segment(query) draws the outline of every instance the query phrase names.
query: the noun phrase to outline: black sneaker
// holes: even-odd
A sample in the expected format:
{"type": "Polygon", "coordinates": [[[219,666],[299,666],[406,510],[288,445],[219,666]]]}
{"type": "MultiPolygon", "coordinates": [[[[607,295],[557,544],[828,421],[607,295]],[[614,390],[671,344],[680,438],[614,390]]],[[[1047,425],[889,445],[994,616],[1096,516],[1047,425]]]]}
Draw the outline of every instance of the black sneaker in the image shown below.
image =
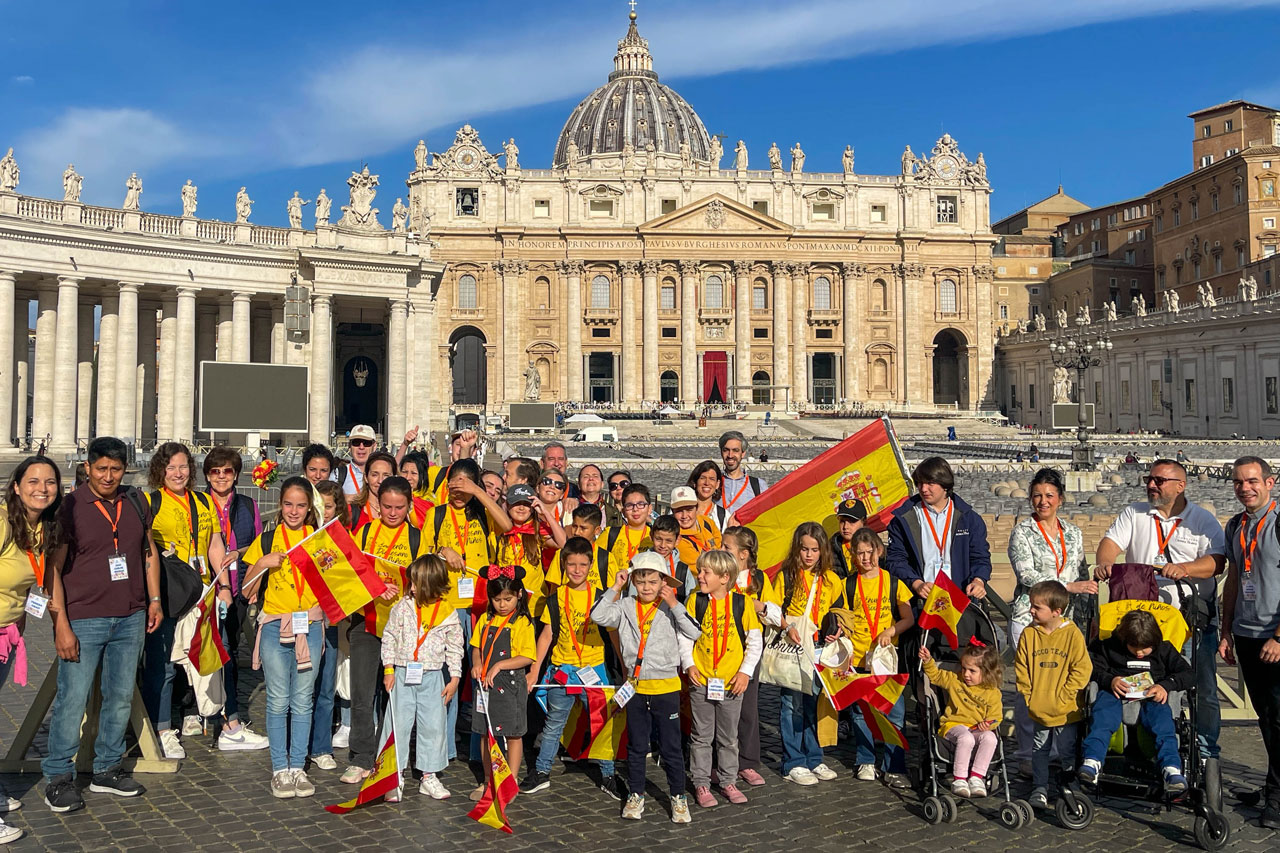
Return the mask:
{"type": "Polygon", "coordinates": [[[1274,829],[1280,829],[1280,805],[1269,803],[1263,809],[1260,818],[1260,825],[1265,828],[1274,829]]]}
{"type": "Polygon", "coordinates": [[[101,773],[93,775],[88,790],[95,793],[106,793],[124,797],[133,797],[145,793],[145,788],[124,772],[119,765],[101,773]]]}
{"type": "Polygon", "coordinates": [[[611,775],[602,778],[599,786],[600,790],[607,794],[614,800],[619,802],[623,800],[625,795],[625,790],[620,780],[617,775],[611,775]]]}
{"type": "Polygon", "coordinates": [[[65,813],[84,808],[84,800],[76,788],[74,774],[64,774],[47,783],[44,799],[49,808],[56,813],[65,813]]]}
{"type": "Polygon", "coordinates": [[[550,779],[548,774],[537,772],[536,770],[529,773],[521,784],[519,789],[521,793],[529,794],[544,790],[550,787],[550,779]]]}

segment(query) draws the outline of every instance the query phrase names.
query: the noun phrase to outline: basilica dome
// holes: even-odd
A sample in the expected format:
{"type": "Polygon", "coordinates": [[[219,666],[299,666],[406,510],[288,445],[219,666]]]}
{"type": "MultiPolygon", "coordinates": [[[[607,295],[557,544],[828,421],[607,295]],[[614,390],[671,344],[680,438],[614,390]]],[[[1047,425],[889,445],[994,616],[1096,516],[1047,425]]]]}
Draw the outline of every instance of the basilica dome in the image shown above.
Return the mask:
{"type": "Polygon", "coordinates": [[[682,143],[688,144],[688,157],[697,162],[710,163],[711,141],[702,121],[687,102],[672,89],[658,82],[647,40],[639,36],[633,11],[627,35],[619,42],[614,61],[615,67],[606,84],[584,98],[569,116],[556,145],[553,164],[556,168],[567,165],[571,141],[576,145],[579,158],[590,160],[619,160],[627,147],[643,157],[651,143],[657,156],[682,157],[682,143]]]}

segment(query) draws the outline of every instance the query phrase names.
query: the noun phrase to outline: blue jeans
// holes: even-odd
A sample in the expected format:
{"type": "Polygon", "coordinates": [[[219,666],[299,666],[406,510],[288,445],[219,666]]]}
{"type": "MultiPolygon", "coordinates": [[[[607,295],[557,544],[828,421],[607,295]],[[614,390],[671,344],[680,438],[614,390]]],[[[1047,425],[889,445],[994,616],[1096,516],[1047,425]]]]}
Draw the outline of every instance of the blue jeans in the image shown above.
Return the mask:
{"type": "Polygon", "coordinates": [[[1078,723],[1069,723],[1054,727],[1048,727],[1035,723],[1033,739],[1032,770],[1033,790],[1047,791],[1049,779],[1051,753],[1056,752],[1061,762],[1064,779],[1075,769],[1075,747],[1078,735],[1078,723]]]}
{"type": "MultiPolygon", "coordinates": [[[[852,711],[856,748],[856,764],[874,764],[876,759],[876,743],[859,708],[855,707],[852,711]]],[[[905,773],[907,769],[904,749],[885,742],[884,755],[880,764],[883,773],[905,773]]],[[[903,727],[905,718],[905,690],[887,715],[890,722],[901,731],[903,727]]]]}
{"type": "Polygon", "coordinates": [[[177,620],[165,616],[156,631],[145,636],[141,678],[141,694],[149,718],[159,733],[171,728],[173,684],[175,673],[175,665],[170,659],[173,647],[177,620]]]}
{"type": "MultiPolygon", "coordinates": [[[[447,706],[448,757],[451,761],[457,757],[456,735],[459,706],[461,702],[462,687],[470,677],[470,639],[472,631],[470,608],[458,608],[456,612],[462,627],[464,653],[461,673],[456,673],[460,678],[459,688],[447,706]]],[[[480,760],[480,739],[478,735],[468,737],[470,743],[469,758],[474,761],[480,760]]],[[[475,681],[472,684],[473,696],[475,692],[475,681]]]]}
{"type": "Polygon", "coordinates": [[[119,764],[125,752],[125,734],[130,715],[139,659],[142,651],[147,615],[145,610],[120,618],[92,618],[71,620],[70,624],[79,642],[79,658],[77,662],[58,661],[57,690],[49,725],[47,755],[41,766],[47,782],[65,775],[74,775],[74,759],[80,745],[81,725],[98,665],[102,667],[101,683],[102,701],[94,750],[93,773],[103,773],[119,764]]]}
{"type": "Polygon", "coordinates": [[[824,761],[823,752],[817,741],[816,721],[817,701],[815,696],[802,694],[796,691],[780,689],[780,721],[779,726],[783,750],[782,771],[784,775],[799,766],[812,770],[824,761]]]}
{"type": "MultiPolygon", "coordinates": [[[[1216,680],[1216,658],[1220,632],[1215,624],[1203,630],[1198,656],[1198,668],[1196,674],[1197,696],[1197,734],[1203,758],[1215,758],[1220,756],[1219,736],[1221,727],[1221,712],[1216,680]]],[[[1190,663],[1192,638],[1189,638],[1181,652],[1190,663]]]]}
{"type": "MultiPolygon", "coordinates": [[[[406,667],[396,666],[394,688],[391,695],[392,712],[383,722],[384,729],[394,718],[394,725],[398,768],[402,773],[409,763],[410,737],[416,724],[416,736],[415,767],[424,773],[440,773],[448,764],[447,750],[446,711],[441,694],[445,685],[442,670],[425,670],[420,685],[407,685],[405,681],[406,667]]],[[[379,738],[379,750],[385,741],[385,734],[379,738]]]]}
{"type": "MultiPolygon", "coordinates": [[[[559,749],[561,736],[574,704],[580,701],[586,711],[588,699],[586,692],[571,696],[564,688],[554,687],[546,690],[547,709],[541,744],[535,763],[536,772],[549,774],[559,749]]],[[[562,669],[569,675],[569,684],[582,684],[575,667],[552,665],[546,671],[544,681],[550,683],[554,674],[562,669]]],[[[615,774],[614,762],[610,760],[599,760],[601,777],[608,777],[615,774]]],[[[603,684],[607,684],[609,679],[604,664],[593,667],[603,684]]]]}
{"type": "Polygon", "coordinates": [[[333,715],[336,698],[336,677],[338,661],[338,626],[330,625],[324,631],[324,654],[315,681],[314,708],[310,741],[310,755],[319,755],[332,754],[333,715]]]}
{"type": "MultiPolygon", "coordinates": [[[[1084,743],[1083,758],[1102,762],[1105,758],[1112,736],[1122,724],[1123,702],[1109,691],[1100,691],[1093,705],[1091,726],[1084,743]]],[[[1140,701],[1139,723],[1152,734],[1156,742],[1158,763],[1159,768],[1170,767],[1182,768],[1171,710],[1168,705],[1149,699],[1140,701]]]]}
{"type": "MultiPolygon", "coordinates": [[[[273,772],[288,769],[302,769],[305,763],[311,730],[314,683],[323,652],[322,621],[312,621],[307,636],[313,667],[305,671],[298,671],[294,647],[280,644],[280,621],[263,623],[261,630],[260,651],[266,691],[266,729],[273,772]]],[[[302,637],[297,637],[296,642],[304,641],[302,637]]]]}

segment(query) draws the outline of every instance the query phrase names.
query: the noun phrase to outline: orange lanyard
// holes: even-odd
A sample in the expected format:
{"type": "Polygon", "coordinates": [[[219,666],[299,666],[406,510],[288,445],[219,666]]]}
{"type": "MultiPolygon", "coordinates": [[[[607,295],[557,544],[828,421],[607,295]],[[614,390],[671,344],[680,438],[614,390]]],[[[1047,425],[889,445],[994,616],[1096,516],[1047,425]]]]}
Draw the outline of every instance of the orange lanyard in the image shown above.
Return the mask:
{"type": "Polygon", "coordinates": [[[179,508],[180,512],[186,523],[186,533],[191,542],[190,548],[191,554],[194,558],[197,545],[192,529],[191,516],[191,511],[188,502],[174,493],[167,487],[162,487],[163,493],[172,499],[179,508]]]}
{"type": "Polygon", "coordinates": [[[1254,526],[1252,537],[1247,546],[1245,535],[1247,524],[1247,515],[1242,521],[1240,528],[1240,545],[1242,553],[1243,570],[1246,575],[1252,571],[1252,558],[1257,546],[1259,531],[1266,518],[1276,506],[1276,501],[1273,500],[1254,526]]]}
{"type": "Polygon", "coordinates": [[[1152,516],[1157,535],[1158,547],[1158,554],[1162,554],[1167,558],[1171,558],[1167,551],[1168,545],[1174,534],[1183,521],[1182,517],[1177,519],[1167,535],[1164,534],[1162,521],[1155,516],[1152,516]]]}
{"type": "Polygon", "coordinates": [[[482,669],[482,674],[488,674],[490,663],[497,644],[497,640],[503,630],[507,629],[509,621],[514,617],[515,611],[502,618],[501,623],[495,626],[491,623],[485,627],[488,641],[488,649],[485,654],[482,669]]]}
{"type": "Polygon", "coordinates": [[[1060,520],[1058,520],[1058,530],[1060,543],[1062,551],[1060,562],[1057,552],[1055,551],[1050,538],[1045,531],[1039,519],[1036,519],[1036,524],[1054,560],[1057,575],[1060,577],[1066,566],[1067,558],[1067,549],[1063,526],[1060,520]]]}
{"type": "Polygon", "coordinates": [[[655,601],[647,614],[643,613],[641,603],[637,600],[635,604],[638,630],[640,634],[640,641],[636,657],[636,662],[633,672],[633,679],[638,679],[643,661],[643,656],[652,628],[652,624],[660,603],[660,599],[655,601]]]}
{"type": "Polygon", "coordinates": [[[750,478],[744,475],[743,484],[738,490],[732,499],[726,500],[727,496],[727,492],[723,490],[723,484],[729,482],[726,478],[722,483],[722,496],[721,503],[723,508],[727,510],[737,502],[742,496],[750,484],[750,478]]]}
{"type": "Polygon", "coordinates": [[[426,639],[429,632],[436,627],[436,617],[441,606],[443,599],[437,599],[428,624],[426,630],[423,630],[422,623],[422,608],[415,606],[415,614],[417,622],[418,637],[414,652],[413,661],[418,661],[419,652],[426,639]]]}
{"type": "Polygon", "coordinates": [[[554,507],[554,513],[553,511],[554,518],[557,523],[561,523],[563,509],[563,505],[562,501],[556,503],[554,507]]]}
{"type": "Polygon", "coordinates": [[[948,500],[948,504],[943,535],[939,537],[932,519],[932,512],[928,505],[924,506],[924,515],[929,526],[932,538],[939,552],[940,560],[945,563],[949,563],[948,556],[945,546],[951,530],[951,524],[952,512],[954,505],[952,501],[948,500]]]}
{"type": "MultiPolygon", "coordinates": [[[[289,562],[294,581],[294,589],[298,599],[299,610],[302,606],[304,597],[304,579],[298,569],[291,560],[289,562]]],[[[292,547],[289,541],[287,526],[281,525],[280,529],[285,546],[286,557],[287,559],[287,553],[292,547]]],[[[306,525],[302,529],[304,539],[310,534],[306,525]]]]}
{"type": "Polygon", "coordinates": [[[725,600],[726,608],[722,643],[717,651],[716,623],[717,619],[717,602],[715,598],[711,599],[712,638],[712,649],[713,675],[718,674],[720,661],[726,656],[729,636],[731,613],[732,609],[729,598],[726,596],[725,600]]]}
{"type": "Polygon", "coordinates": [[[36,578],[36,587],[43,589],[43,582],[45,571],[46,556],[42,551],[38,560],[31,551],[26,551],[25,553],[30,563],[36,578]]]}
{"type": "Polygon", "coordinates": [[[462,526],[458,524],[455,511],[450,506],[449,511],[450,522],[455,534],[455,543],[465,563],[467,556],[466,550],[467,546],[467,538],[465,534],[468,530],[468,523],[464,513],[464,522],[462,526]]]}
{"type": "Polygon", "coordinates": [[[224,509],[219,502],[218,498],[210,490],[209,495],[219,521],[220,530],[222,534],[224,544],[230,549],[230,537],[231,531],[229,519],[229,507],[230,499],[228,502],[228,508],[224,509]]]}
{"type": "Polygon", "coordinates": [[[524,565],[525,557],[525,550],[523,540],[523,534],[507,535],[505,545],[506,551],[505,555],[508,559],[503,565],[524,565]],[[516,550],[518,547],[518,557],[516,550]]]}
{"type": "MultiPolygon", "coordinates": [[[[382,553],[381,557],[388,562],[394,562],[390,560],[390,553],[394,548],[407,525],[403,523],[395,529],[395,534],[382,553]]],[[[381,521],[374,522],[377,526],[373,536],[372,544],[370,547],[371,552],[377,555],[377,545],[378,539],[385,526],[381,521]]]]}
{"type": "Polygon", "coordinates": [[[95,501],[95,505],[110,525],[113,537],[114,553],[116,556],[120,556],[119,541],[119,533],[118,528],[124,499],[117,495],[115,518],[114,521],[102,505],[101,499],[95,501]]]}
{"type": "MultiPolygon", "coordinates": [[[[588,623],[587,613],[590,608],[584,611],[581,627],[582,635],[580,642],[577,635],[578,629],[574,627],[570,605],[570,590],[567,585],[564,589],[563,617],[569,629],[569,634],[580,668],[583,664],[583,656],[582,645],[586,642],[588,623]]],[[[585,593],[589,598],[591,594],[588,589],[585,593]]]]}
{"type": "Polygon", "coordinates": [[[643,541],[645,534],[648,530],[648,525],[645,525],[645,532],[641,532],[640,539],[633,545],[631,538],[631,528],[628,526],[624,527],[624,535],[626,540],[627,550],[627,558],[628,562],[635,556],[639,549],[639,545],[643,541]]]}
{"type": "Polygon", "coordinates": [[[363,484],[363,480],[357,477],[357,468],[352,463],[348,463],[349,478],[358,491],[363,484]]]}
{"type": "Polygon", "coordinates": [[[862,589],[862,578],[861,573],[857,578],[855,584],[867,624],[869,634],[873,641],[878,634],[883,601],[884,574],[878,571],[878,584],[876,600],[876,612],[875,621],[871,622],[871,614],[862,589]]]}

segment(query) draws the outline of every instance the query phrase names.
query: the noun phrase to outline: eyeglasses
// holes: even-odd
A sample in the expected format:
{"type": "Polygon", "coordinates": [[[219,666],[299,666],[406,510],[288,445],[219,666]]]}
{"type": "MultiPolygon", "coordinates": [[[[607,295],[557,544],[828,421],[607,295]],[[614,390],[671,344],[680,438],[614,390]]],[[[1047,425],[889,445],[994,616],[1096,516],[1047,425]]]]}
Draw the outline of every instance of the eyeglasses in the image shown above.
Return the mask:
{"type": "Polygon", "coordinates": [[[646,508],[650,505],[648,501],[642,502],[632,502],[624,504],[624,509],[629,510],[637,510],[646,508]]]}
{"type": "Polygon", "coordinates": [[[626,480],[622,480],[620,481],[612,482],[609,484],[609,488],[611,491],[625,488],[630,485],[630,481],[626,480]]]}
{"type": "Polygon", "coordinates": [[[206,476],[233,476],[235,472],[234,468],[230,467],[220,468],[211,469],[206,476]]]}
{"type": "Polygon", "coordinates": [[[360,439],[353,439],[349,441],[349,445],[353,447],[370,447],[374,446],[375,442],[370,440],[360,439]]]}
{"type": "Polygon", "coordinates": [[[1149,475],[1144,477],[1143,482],[1147,485],[1155,484],[1158,488],[1163,487],[1166,483],[1177,482],[1186,482],[1180,478],[1167,478],[1149,475]]]}
{"type": "Polygon", "coordinates": [[[567,483],[550,477],[543,477],[540,481],[540,485],[553,487],[559,490],[563,490],[567,488],[567,483]]]}

